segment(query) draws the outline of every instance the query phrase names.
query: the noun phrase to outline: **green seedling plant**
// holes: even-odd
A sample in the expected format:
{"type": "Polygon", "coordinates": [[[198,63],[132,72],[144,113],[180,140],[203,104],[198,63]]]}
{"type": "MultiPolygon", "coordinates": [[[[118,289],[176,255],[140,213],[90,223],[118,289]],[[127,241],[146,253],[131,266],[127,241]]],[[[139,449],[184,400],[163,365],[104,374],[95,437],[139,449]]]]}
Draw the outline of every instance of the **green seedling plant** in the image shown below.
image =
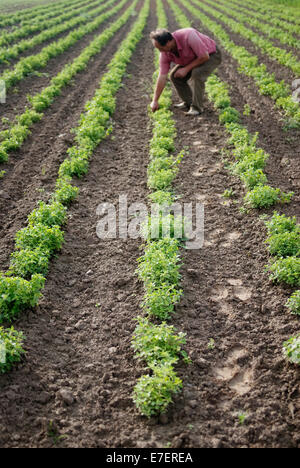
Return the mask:
{"type": "Polygon", "coordinates": [[[290,232],[288,231],[283,233],[270,235],[265,242],[270,245],[268,247],[270,254],[279,257],[286,257],[291,256],[300,257],[300,233],[296,231],[290,232]]]}
{"type": "Polygon", "coordinates": [[[247,414],[245,412],[241,411],[240,411],[237,416],[238,416],[239,424],[243,425],[244,424],[247,417],[247,414]]]}
{"type": "Polygon", "coordinates": [[[10,277],[0,276],[0,323],[6,322],[10,322],[16,318],[24,308],[29,307],[35,307],[38,302],[45,283],[45,279],[42,275],[34,274],[29,282],[21,277],[10,277]]]}
{"type": "Polygon", "coordinates": [[[208,349],[213,350],[215,347],[215,340],[212,338],[211,337],[207,346],[208,349]]]}
{"type": "Polygon", "coordinates": [[[147,318],[139,317],[137,318],[138,324],[132,338],[132,346],[136,354],[136,358],[146,362],[149,366],[153,364],[155,365],[170,362],[175,363],[179,361],[180,357],[187,363],[191,362],[186,353],[181,347],[186,343],[185,334],[181,332],[177,334],[173,326],[167,325],[165,321],[159,325],[153,325],[147,318]]]}
{"type": "Polygon", "coordinates": [[[280,215],[276,210],[273,214],[272,218],[268,221],[268,219],[265,223],[268,231],[269,236],[275,235],[278,234],[283,234],[287,232],[297,232],[300,236],[300,228],[297,224],[296,216],[292,217],[288,217],[285,215],[280,215]]]}
{"type": "Polygon", "coordinates": [[[225,198],[230,198],[234,196],[235,194],[234,190],[231,187],[230,189],[226,189],[223,193],[222,196],[225,198]]]}
{"type": "Polygon", "coordinates": [[[32,250],[28,249],[24,250],[20,250],[12,253],[11,256],[10,267],[7,273],[9,277],[10,276],[16,276],[21,277],[25,279],[30,280],[32,275],[36,274],[40,274],[46,276],[48,269],[49,264],[50,252],[39,248],[32,250]]]}
{"type": "Polygon", "coordinates": [[[300,315],[300,290],[298,290],[294,292],[289,299],[286,304],[286,307],[289,309],[290,313],[297,315],[300,315]]]}
{"type": "Polygon", "coordinates": [[[0,327],[0,374],[6,373],[17,363],[21,361],[22,355],[24,355],[25,351],[23,348],[24,335],[22,333],[17,331],[12,327],[8,329],[4,329],[3,327],[0,327]]]}
{"type": "Polygon", "coordinates": [[[285,359],[291,363],[296,364],[300,364],[300,333],[295,336],[290,338],[286,341],[283,344],[283,349],[282,349],[285,359]]]}
{"type": "Polygon", "coordinates": [[[280,283],[282,282],[292,286],[300,287],[300,258],[291,256],[293,257],[281,258],[278,259],[266,266],[267,271],[271,272],[270,279],[274,282],[280,283]]]}
{"type": "Polygon", "coordinates": [[[138,381],[134,389],[133,400],[135,403],[141,414],[149,417],[165,413],[170,405],[173,401],[173,396],[181,391],[182,387],[182,380],[177,376],[171,363],[166,364],[151,366],[152,375],[143,375],[138,381]]]}
{"type": "Polygon", "coordinates": [[[268,208],[272,206],[277,203],[289,203],[294,194],[293,192],[285,193],[278,189],[271,187],[267,185],[258,185],[253,189],[249,192],[248,192],[244,198],[246,204],[253,208],[259,209],[264,208],[268,208]]]}

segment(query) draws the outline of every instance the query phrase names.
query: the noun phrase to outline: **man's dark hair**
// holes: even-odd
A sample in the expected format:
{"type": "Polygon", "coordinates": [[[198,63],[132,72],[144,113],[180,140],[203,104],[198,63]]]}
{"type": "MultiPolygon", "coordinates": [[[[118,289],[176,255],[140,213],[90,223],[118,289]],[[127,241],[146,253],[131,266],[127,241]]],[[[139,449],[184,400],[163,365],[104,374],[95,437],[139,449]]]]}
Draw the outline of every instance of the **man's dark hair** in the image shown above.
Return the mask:
{"type": "Polygon", "coordinates": [[[168,42],[172,40],[173,38],[172,34],[167,30],[165,29],[159,29],[150,33],[150,38],[153,39],[158,42],[161,46],[165,46],[168,42]]]}

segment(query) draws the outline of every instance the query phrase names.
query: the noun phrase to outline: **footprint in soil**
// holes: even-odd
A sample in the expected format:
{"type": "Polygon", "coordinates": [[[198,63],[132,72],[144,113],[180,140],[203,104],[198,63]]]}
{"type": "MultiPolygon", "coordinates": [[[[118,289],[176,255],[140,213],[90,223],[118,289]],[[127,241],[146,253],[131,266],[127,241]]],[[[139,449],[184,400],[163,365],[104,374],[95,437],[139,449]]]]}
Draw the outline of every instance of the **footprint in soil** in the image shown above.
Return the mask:
{"type": "Polygon", "coordinates": [[[220,247],[225,248],[231,248],[235,241],[237,241],[241,236],[241,234],[239,232],[235,231],[232,232],[225,235],[225,242],[221,243],[220,246],[220,247]]]}
{"type": "MultiPolygon", "coordinates": [[[[213,374],[216,379],[226,382],[228,384],[229,388],[236,392],[239,395],[243,395],[250,391],[252,387],[253,377],[253,371],[251,367],[245,368],[241,368],[239,362],[240,362],[248,358],[248,353],[246,349],[239,345],[237,345],[230,350],[226,360],[223,367],[215,367],[213,370],[213,374]]],[[[228,405],[226,401],[222,400],[218,405],[223,409],[227,407],[228,405]]]]}
{"type": "Polygon", "coordinates": [[[238,279],[227,279],[227,281],[232,288],[227,288],[222,285],[218,285],[213,288],[210,293],[210,298],[215,302],[219,302],[222,308],[224,304],[224,300],[233,296],[244,302],[248,300],[252,297],[252,288],[244,287],[242,281],[238,279]],[[231,289],[231,294],[229,289],[231,289]]]}

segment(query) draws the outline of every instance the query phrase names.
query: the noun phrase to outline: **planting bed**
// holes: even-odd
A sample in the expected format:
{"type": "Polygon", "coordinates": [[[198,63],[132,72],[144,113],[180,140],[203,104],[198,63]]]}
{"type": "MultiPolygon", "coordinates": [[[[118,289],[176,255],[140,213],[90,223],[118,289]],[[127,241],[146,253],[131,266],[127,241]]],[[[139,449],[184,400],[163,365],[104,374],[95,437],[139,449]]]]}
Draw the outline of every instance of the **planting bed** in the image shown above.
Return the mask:
{"type": "MultiPolygon", "coordinates": [[[[196,250],[180,249],[182,296],[168,324],[186,334],[183,348],[192,361],[188,364],[181,360],[173,366],[182,382],[182,391],[176,394],[166,412],[148,418],[140,413],[131,397],[138,379],[147,372],[145,363],[136,359],[132,344],[137,316],[143,314],[144,286],[135,271],[142,253],[142,238],[105,240],[97,238],[98,204],[106,202],[119,206],[119,195],[127,194],[128,204],[138,202],[149,204],[149,185],[150,142],[153,137],[153,121],[148,113],[153,91],[154,51],[148,34],[158,25],[156,0],[150,0],[146,23],[121,79],[122,86],[112,90],[111,101],[116,94],[115,109],[102,108],[112,129],[96,138],[89,131],[96,118],[85,105],[103,85],[100,80],[112,71],[111,60],[144,11],[145,2],[139,0],[128,20],[89,62],[86,69],[76,74],[45,111],[41,120],[31,125],[31,133],[16,151],[9,151],[9,161],[0,164],[0,211],[1,215],[0,270],[7,271],[18,231],[27,226],[27,218],[41,200],[47,203],[54,192],[60,166],[73,146],[83,152],[91,141],[95,142],[86,175],[78,179],[72,172],[72,184],[80,189],[77,198],[67,205],[67,223],[61,227],[65,243],[50,258],[43,293],[36,306],[23,306],[9,324],[0,304],[1,326],[23,332],[25,352],[9,371],[0,375],[0,447],[178,447],[282,448],[300,447],[300,414],[299,365],[290,362],[282,355],[283,342],[299,333],[299,315],[290,313],[285,303],[300,285],[271,281],[265,267],[272,257],[265,242],[269,233],[261,214],[271,217],[274,210],[300,221],[300,131],[298,127],[285,129],[284,116],[270,97],[261,95],[255,81],[239,71],[237,61],[222,47],[223,61],[217,72],[219,79],[228,84],[229,104],[240,113],[239,122],[253,135],[258,132],[256,146],[270,155],[263,170],[270,186],[294,194],[290,202],[261,209],[245,207],[243,199],[247,191],[240,179],[227,169],[234,159],[228,140],[230,135],[219,117],[222,109],[214,105],[211,92],[202,116],[189,118],[171,105],[172,117],[177,131],[174,156],[187,147],[170,190],[184,202],[203,203],[205,212],[204,246],[196,250]],[[79,117],[84,113],[89,116],[88,124],[79,117]],[[88,139],[81,139],[85,130],[88,139]],[[82,130],[74,135],[73,128],[82,130]]],[[[48,75],[26,77],[17,84],[17,95],[10,91],[5,105],[0,104],[0,114],[12,120],[26,110],[26,94],[40,93],[68,62],[72,62],[92,40],[123,14],[132,2],[128,2],[121,10],[40,70],[48,75]]],[[[211,31],[178,0],[162,0],[170,31],[190,24],[211,36],[211,31]]],[[[231,40],[257,55],[271,73],[278,67],[279,75],[289,86],[294,76],[281,65],[277,65],[236,32],[231,40]]],[[[179,101],[173,91],[173,105],[179,101]]]]}

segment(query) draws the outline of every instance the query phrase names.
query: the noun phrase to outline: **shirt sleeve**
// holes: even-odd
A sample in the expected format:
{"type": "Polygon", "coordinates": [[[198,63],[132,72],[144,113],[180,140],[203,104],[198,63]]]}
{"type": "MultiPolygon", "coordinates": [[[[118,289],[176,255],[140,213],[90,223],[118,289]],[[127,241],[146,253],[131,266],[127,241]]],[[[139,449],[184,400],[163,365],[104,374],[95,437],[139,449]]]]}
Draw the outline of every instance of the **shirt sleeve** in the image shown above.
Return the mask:
{"type": "Polygon", "coordinates": [[[160,54],[160,58],[159,62],[160,66],[160,73],[163,75],[169,74],[168,73],[170,69],[170,61],[168,58],[166,53],[162,52],[160,54]]]}
{"type": "Polygon", "coordinates": [[[203,57],[208,53],[208,49],[204,42],[201,39],[197,34],[196,31],[192,31],[188,33],[187,42],[189,46],[193,51],[198,58],[202,58],[203,57]]]}

